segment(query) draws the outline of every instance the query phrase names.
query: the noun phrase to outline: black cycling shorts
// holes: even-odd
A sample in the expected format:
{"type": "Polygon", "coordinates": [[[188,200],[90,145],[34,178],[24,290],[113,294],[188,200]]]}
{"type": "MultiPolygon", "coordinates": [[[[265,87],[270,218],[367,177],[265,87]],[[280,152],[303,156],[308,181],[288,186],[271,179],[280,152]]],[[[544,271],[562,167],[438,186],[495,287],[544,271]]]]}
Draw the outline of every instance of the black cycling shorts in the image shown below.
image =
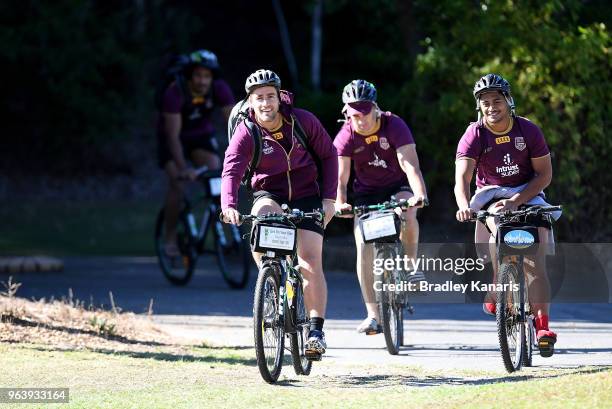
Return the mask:
{"type": "MultiPolygon", "coordinates": [[[[274,200],[278,205],[287,204],[292,209],[298,209],[305,212],[310,212],[317,209],[322,209],[322,199],[318,196],[311,196],[303,198],[290,200],[263,190],[259,191],[253,193],[254,200],[253,205],[260,199],[267,198],[274,200]]],[[[297,228],[300,229],[312,231],[321,235],[322,237],[324,234],[324,228],[323,221],[308,218],[296,224],[297,228]]]]}
{"type": "MultiPolygon", "coordinates": [[[[185,141],[181,139],[181,142],[185,159],[190,160],[192,152],[199,149],[207,151],[218,155],[217,142],[213,134],[208,134],[206,135],[202,135],[200,138],[187,140],[185,141]]],[[[161,134],[158,134],[158,148],[157,152],[158,160],[158,166],[163,169],[169,161],[173,161],[173,158],[168,145],[167,137],[161,134]]]]}
{"type": "Polygon", "coordinates": [[[399,183],[392,186],[383,188],[379,191],[372,193],[364,193],[358,194],[357,192],[354,196],[353,205],[356,206],[368,206],[383,203],[390,200],[392,196],[400,192],[408,192],[413,193],[410,187],[407,183],[407,181],[403,181],[399,183]]]}

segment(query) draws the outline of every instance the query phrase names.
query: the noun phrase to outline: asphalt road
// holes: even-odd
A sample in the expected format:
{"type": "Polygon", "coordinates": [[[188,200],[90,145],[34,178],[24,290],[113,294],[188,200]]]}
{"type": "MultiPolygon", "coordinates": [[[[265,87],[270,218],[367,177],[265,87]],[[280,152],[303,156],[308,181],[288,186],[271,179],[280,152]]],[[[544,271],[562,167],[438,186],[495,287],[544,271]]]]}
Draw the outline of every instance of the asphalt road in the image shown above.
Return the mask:
{"type": "MultiPolygon", "coordinates": [[[[34,273],[15,275],[13,280],[23,283],[16,295],[28,298],[60,298],[68,296],[70,288],[74,298],[109,308],[111,291],[115,304],[124,311],[146,312],[152,299],[154,319],[168,331],[180,336],[214,345],[252,347],[252,308],[254,273],[246,289],[238,291],[229,289],[215,269],[214,259],[202,259],[199,264],[208,268],[198,270],[191,283],[184,287],[176,287],[167,283],[158,268],[154,258],[71,258],[65,259],[65,270],[58,273],[34,273]]],[[[329,295],[326,332],[329,349],[325,360],[334,360],[340,364],[363,363],[382,363],[405,364],[442,369],[480,369],[503,370],[497,344],[494,320],[483,315],[480,304],[418,304],[414,315],[408,317],[405,326],[405,345],[398,356],[390,356],[385,349],[383,335],[366,336],[355,333],[355,328],[365,315],[356,275],[345,272],[327,272],[329,295]]],[[[534,366],[567,368],[588,365],[612,365],[612,304],[561,304],[553,306],[551,327],[559,334],[555,356],[547,359],[535,356],[534,366]]],[[[0,274],[0,281],[6,281],[9,274],[0,274]]]]}

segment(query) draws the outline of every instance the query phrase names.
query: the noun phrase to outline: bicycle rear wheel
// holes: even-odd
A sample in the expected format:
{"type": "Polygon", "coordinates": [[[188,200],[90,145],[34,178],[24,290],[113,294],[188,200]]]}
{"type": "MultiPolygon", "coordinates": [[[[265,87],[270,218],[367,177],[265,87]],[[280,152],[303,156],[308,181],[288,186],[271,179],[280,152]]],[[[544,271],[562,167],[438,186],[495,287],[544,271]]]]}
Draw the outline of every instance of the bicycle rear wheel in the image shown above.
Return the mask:
{"type": "Polygon", "coordinates": [[[295,318],[297,332],[290,335],[290,342],[291,352],[294,370],[297,375],[309,375],[312,368],[312,361],[308,359],[305,354],[305,345],[308,338],[310,326],[309,321],[309,317],[305,307],[302,283],[298,283],[296,287],[296,306],[294,318],[295,318]]]}
{"type": "Polygon", "coordinates": [[[196,247],[195,238],[191,235],[190,226],[188,220],[188,210],[185,210],[180,213],[177,225],[177,245],[179,250],[180,256],[174,257],[170,257],[166,254],[165,247],[165,233],[166,229],[165,222],[165,212],[163,207],[159,212],[157,217],[155,233],[155,248],[160,268],[168,281],[175,285],[184,285],[188,283],[192,277],[196,264],[198,253],[196,247]]]}
{"type": "Polygon", "coordinates": [[[224,223],[215,220],[213,227],[215,239],[215,251],[219,268],[223,277],[230,287],[234,289],[241,289],[245,287],[248,281],[250,270],[250,253],[248,243],[242,239],[240,228],[237,226],[224,223]]]}
{"type": "Polygon", "coordinates": [[[523,353],[523,349],[525,345],[525,326],[521,319],[521,306],[522,298],[520,293],[519,280],[519,274],[517,267],[514,263],[500,265],[499,272],[498,271],[499,283],[503,285],[502,290],[497,293],[496,314],[496,320],[499,344],[503,362],[506,369],[510,373],[520,369],[522,363],[523,353]],[[519,290],[513,291],[512,286],[519,287],[519,290]]]}
{"type": "Polygon", "coordinates": [[[259,371],[263,379],[269,383],[275,383],[281,373],[284,351],[284,329],[279,320],[278,310],[279,304],[279,287],[278,276],[270,266],[264,266],[260,272],[257,281],[254,297],[253,315],[254,321],[254,335],[256,358],[259,371]]]}

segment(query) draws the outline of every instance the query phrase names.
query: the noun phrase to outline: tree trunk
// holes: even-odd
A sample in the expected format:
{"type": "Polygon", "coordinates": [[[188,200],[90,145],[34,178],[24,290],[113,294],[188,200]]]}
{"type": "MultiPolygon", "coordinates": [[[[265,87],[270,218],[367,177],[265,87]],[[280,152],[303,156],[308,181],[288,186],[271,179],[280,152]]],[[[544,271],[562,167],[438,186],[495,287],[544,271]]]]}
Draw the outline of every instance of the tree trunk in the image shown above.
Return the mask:
{"type": "Polygon", "coordinates": [[[298,91],[299,89],[298,74],[296,61],[293,53],[288,29],[281,6],[280,0],[272,0],[274,10],[277,20],[284,54],[287,61],[289,71],[294,91],[298,91]]]}
{"type": "Polygon", "coordinates": [[[312,37],[311,60],[311,84],[314,91],[320,91],[321,79],[321,64],[322,42],[322,22],[323,0],[315,0],[312,17],[312,37]]]}

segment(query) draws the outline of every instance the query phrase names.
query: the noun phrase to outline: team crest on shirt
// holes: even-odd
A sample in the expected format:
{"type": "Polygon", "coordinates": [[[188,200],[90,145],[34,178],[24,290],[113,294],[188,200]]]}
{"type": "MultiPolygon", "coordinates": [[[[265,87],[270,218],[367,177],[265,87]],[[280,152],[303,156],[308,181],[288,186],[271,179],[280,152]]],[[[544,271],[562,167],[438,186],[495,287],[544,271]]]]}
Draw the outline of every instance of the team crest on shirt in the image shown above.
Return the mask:
{"type": "Polygon", "coordinates": [[[526,145],[523,137],[515,137],[515,148],[520,151],[523,151],[526,147],[526,145]]]}
{"type": "Polygon", "coordinates": [[[380,147],[384,150],[388,150],[390,147],[390,145],[386,137],[380,137],[379,140],[380,147]]]}

